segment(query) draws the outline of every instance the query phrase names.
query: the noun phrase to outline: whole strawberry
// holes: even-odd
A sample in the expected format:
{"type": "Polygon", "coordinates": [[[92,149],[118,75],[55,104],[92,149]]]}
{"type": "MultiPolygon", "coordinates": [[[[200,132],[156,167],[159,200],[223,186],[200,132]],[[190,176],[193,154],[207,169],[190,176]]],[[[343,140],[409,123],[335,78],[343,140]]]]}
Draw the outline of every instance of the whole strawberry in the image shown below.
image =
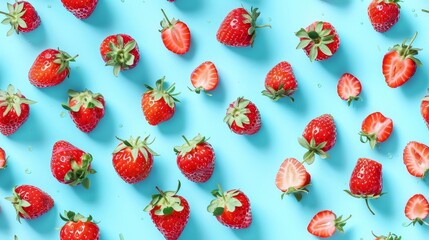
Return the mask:
{"type": "Polygon", "coordinates": [[[17,216],[16,217],[20,223],[20,218],[29,219],[34,219],[44,214],[50,210],[54,206],[54,201],[48,194],[37,187],[30,185],[23,185],[15,187],[12,191],[13,196],[7,197],[6,200],[10,201],[13,205],[16,211],[17,216]]]}
{"type": "Polygon", "coordinates": [[[97,6],[98,0],[82,0],[78,1],[74,0],[61,0],[63,6],[75,16],[79,19],[85,19],[89,17],[93,12],[97,6]]]}
{"type": "Polygon", "coordinates": [[[3,148],[0,147],[0,170],[2,170],[6,168],[7,164],[7,159],[6,154],[3,148]]]}
{"type": "Polygon", "coordinates": [[[420,111],[424,121],[425,121],[427,127],[429,128],[429,95],[426,95],[421,101],[420,107],[420,111]]]}
{"type": "Polygon", "coordinates": [[[69,63],[75,61],[75,59],[78,55],[72,57],[67,53],[58,49],[59,50],[51,49],[46,49],[38,55],[30,69],[28,76],[31,84],[37,87],[42,88],[48,87],[55,86],[63,82],[70,74],[70,70],[69,63]]]}
{"type": "Polygon", "coordinates": [[[383,236],[379,236],[375,235],[372,231],[372,233],[375,238],[375,240],[401,240],[402,238],[402,237],[397,235],[393,233],[389,233],[387,236],[381,235],[383,236]]]}
{"type": "Polygon", "coordinates": [[[260,130],[261,124],[261,117],[258,109],[255,104],[248,100],[243,97],[239,97],[237,100],[231,103],[228,108],[224,120],[232,131],[237,134],[244,135],[252,135],[256,133],[260,130]]]}
{"type": "Polygon", "coordinates": [[[370,114],[363,120],[361,128],[361,132],[359,133],[360,137],[360,141],[363,143],[369,142],[370,146],[372,149],[379,143],[386,141],[390,136],[393,130],[393,123],[392,119],[385,117],[381,112],[375,112],[370,114]]]}
{"type": "Polygon", "coordinates": [[[61,227],[60,234],[60,240],[79,240],[83,239],[90,240],[96,240],[100,239],[100,230],[96,224],[92,220],[92,216],[85,217],[79,213],[75,213],[71,211],[64,211],[64,216],[60,214],[61,219],[67,222],[61,227]]]}
{"type": "Polygon", "coordinates": [[[190,213],[190,208],[188,203],[186,199],[181,196],[177,195],[181,185],[180,184],[180,180],[176,191],[170,191],[164,192],[157,187],[156,187],[159,193],[152,196],[152,200],[150,204],[145,207],[144,211],[148,212],[154,223],[166,240],[177,240],[180,236],[184,229],[188,221],[190,213]]]}
{"type": "Polygon", "coordinates": [[[307,171],[304,166],[304,165],[294,158],[288,158],[283,161],[277,173],[275,181],[277,188],[283,192],[281,198],[285,195],[294,194],[295,197],[299,202],[302,198],[302,193],[308,193],[307,187],[310,183],[311,179],[311,175],[307,171]]]}
{"type": "Polygon", "coordinates": [[[90,183],[88,176],[97,172],[91,168],[92,157],[91,154],[85,152],[79,149],[70,143],[66,141],[61,140],[56,142],[53,147],[51,161],[51,171],[54,177],[60,182],[72,186],[76,186],[82,184],[88,190],[90,183]]]}
{"type": "Polygon", "coordinates": [[[340,232],[344,232],[344,226],[346,225],[346,221],[351,218],[351,215],[345,219],[342,219],[342,216],[337,218],[336,214],[329,210],[324,210],[317,213],[310,221],[307,227],[307,231],[311,234],[317,237],[324,238],[328,238],[332,236],[337,230],[340,232]]]}
{"type": "Polygon", "coordinates": [[[429,213],[429,203],[425,196],[421,194],[415,194],[407,201],[404,212],[406,217],[412,221],[408,224],[404,224],[404,226],[408,226],[413,225],[413,226],[417,223],[421,225],[424,225],[429,226],[429,223],[425,222],[424,219],[428,217],[429,213]]]}
{"type": "Polygon", "coordinates": [[[8,85],[7,91],[0,90],[0,131],[3,135],[8,136],[16,132],[24,123],[28,118],[30,113],[30,109],[29,105],[35,103],[35,102],[28,99],[23,96],[19,90],[15,93],[15,89],[12,85],[8,85]]]}
{"type": "Polygon", "coordinates": [[[128,140],[124,140],[118,139],[121,141],[115,149],[113,153],[112,161],[114,168],[119,176],[126,182],[132,184],[138,183],[146,178],[149,174],[152,168],[153,162],[153,156],[157,156],[158,154],[148,147],[153,142],[148,142],[149,135],[144,140],[140,140],[140,137],[134,138],[132,137],[128,140]]]}
{"type": "Polygon", "coordinates": [[[297,139],[300,145],[308,150],[304,155],[304,162],[311,164],[315,161],[315,154],[319,155],[323,159],[324,159],[330,156],[326,152],[334,146],[336,142],[336,128],[335,123],[333,117],[329,114],[324,114],[310,121],[305,128],[303,132],[302,138],[297,139]]]}
{"type": "Polygon", "coordinates": [[[385,32],[392,28],[399,20],[400,12],[400,7],[399,2],[402,0],[373,0],[368,7],[368,15],[371,23],[374,29],[378,32],[385,32]]]}
{"type": "Polygon", "coordinates": [[[187,24],[182,21],[174,19],[174,18],[170,21],[167,16],[163,9],[161,10],[165,18],[160,22],[162,29],[160,30],[163,43],[168,50],[172,52],[177,54],[182,55],[188,52],[190,48],[191,40],[191,34],[187,24]]]}
{"type": "Polygon", "coordinates": [[[256,25],[257,18],[259,17],[260,13],[257,8],[252,7],[250,13],[246,9],[242,8],[237,8],[230,11],[221,24],[217,32],[216,36],[218,41],[223,44],[228,46],[237,47],[244,47],[253,46],[254,40],[256,36],[256,29],[264,27],[270,27],[270,25],[256,25]]]}
{"type": "Polygon", "coordinates": [[[156,88],[153,88],[147,85],[145,85],[148,90],[143,94],[141,102],[142,109],[144,114],[145,118],[149,124],[154,126],[159,124],[172,118],[175,112],[176,107],[175,102],[179,102],[178,98],[174,98],[180,93],[174,93],[175,88],[174,83],[164,90],[164,83],[165,77],[164,77],[156,81],[156,88]]]}
{"type": "Polygon", "coordinates": [[[284,97],[289,97],[293,101],[295,100],[290,96],[298,89],[298,85],[291,66],[288,62],[282,61],[273,67],[268,73],[265,79],[265,90],[261,92],[263,95],[268,97],[276,101],[284,97]]]}
{"type": "Polygon", "coordinates": [[[353,171],[350,179],[349,186],[350,190],[345,190],[347,193],[356,198],[361,198],[365,199],[366,204],[371,213],[374,215],[376,214],[369,208],[368,199],[376,199],[383,195],[382,190],[382,165],[379,163],[373,160],[365,158],[359,158],[353,171]]]}
{"type": "Polygon", "coordinates": [[[251,209],[250,202],[248,198],[242,191],[235,189],[230,190],[224,193],[219,185],[219,189],[212,190],[212,194],[216,199],[212,200],[207,208],[208,212],[212,213],[220,223],[230,228],[237,229],[242,229],[247,228],[251,225],[252,221],[252,214],[251,209]]]}
{"type": "Polygon", "coordinates": [[[67,105],[65,104],[61,105],[70,112],[69,113],[73,121],[79,129],[83,132],[88,133],[92,131],[103,117],[105,112],[105,103],[104,98],[101,94],[97,93],[93,94],[90,90],[86,90],[81,92],[77,92],[73,90],[69,90],[68,93],[69,97],[67,105]]]}
{"type": "Polygon", "coordinates": [[[297,33],[296,31],[296,36],[300,38],[300,42],[296,48],[299,49],[303,49],[304,51],[310,59],[310,61],[320,61],[328,59],[334,55],[338,49],[340,45],[340,40],[339,36],[334,27],[329,22],[317,21],[310,25],[305,29],[301,28],[297,33]]]}
{"type": "Polygon", "coordinates": [[[190,180],[197,183],[204,182],[208,181],[212,175],[214,170],[215,154],[211,144],[208,143],[206,138],[199,134],[191,140],[187,140],[185,136],[183,136],[186,143],[181,146],[176,146],[174,149],[177,155],[177,164],[182,173],[190,180]]]}
{"type": "Polygon", "coordinates": [[[9,11],[9,13],[4,12],[0,10],[0,14],[7,16],[2,22],[4,24],[11,24],[11,29],[7,32],[7,36],[11,36],[14,31],[18,34],[21,32],[30,32],[36,29],[41,23],[40,17],[35,9],[29,2],[25,1],[17,1],[13,4],[7,3],[7,7],[9,11]]]}
{"type": "Polygon", "coordinates": [[[128,70],[134,68],[140,60],[140,55],[138,45],[136,41],[130,36],[125,34],[119,34],[115,35],[111,35],[105,38],[102,42],[100,46],[100,52],[106,66],[112,66],[114,76],[118,76],[119,72],[122,70],[128,70]]]}

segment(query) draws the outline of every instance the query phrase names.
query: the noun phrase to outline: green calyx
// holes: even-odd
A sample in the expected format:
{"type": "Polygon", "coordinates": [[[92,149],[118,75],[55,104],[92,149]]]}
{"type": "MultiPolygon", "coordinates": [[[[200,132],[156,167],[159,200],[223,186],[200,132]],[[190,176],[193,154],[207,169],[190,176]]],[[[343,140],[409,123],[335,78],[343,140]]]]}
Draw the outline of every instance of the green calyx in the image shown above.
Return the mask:
{"type": "Polygon", "coordinates": [[[359,134],[360,136],[360,140],[362,143],[366,143],[369,142],[371,149],[374,149],[377,144],[377,138],[376,133],[366,133],[361,131],[359,134]]]}
{"type": "Polygon", "coordinates": [[[396,51],[401,57],[404,60],[408,58],[414,61],[418,66],[422,66],[422,64],[420,60],[415,57],[415,55],[418,55],[418,52],[422,50],[421,48],[413,48],[412,45],[418,34],[418,32],[416,32],[413,36],[408,45],[406,45],[407,39],[404,40],[401,45],[398,44],[393,46],[392,48],[389,48],[389,51],[396,51]]]}
{"type": "Polygon", "coordinates": [[[178,186],[176,190],[177,191],[170,191],[164,192],[157,187],[156,188],[160,194],[156,194],[152,196],[152,200],[150,204],[145,207],[144,211],[147,212],[151,211],[154,208],[159,206],[160,208],[159,209],[155,211],[155,215],[161,216],[168,215],[172,214],[174,211],[179,212],[183,210],[185,208],[181,205],[181,201],[179,197],[177,197],[177,194],[180,189],[181,185],[180,181],[178,181],[178,186]]]}
{"type": "Polygon", "coordinates": [[[16,211],[16,218],[18,222],[20,222],[20,218],[19,214],[21,214],[28,217],[28,215],[23,208],[28,207],[31,205],[28,201],[21,199],[21,198],[16,192],[16,187],[14,187],[12,191],[13,195],[9,197],[6,197],[5,199],[11,202],[16,211]]]}
{"type": "Polygon", "coordinates": [[[317,57],[319,50],[328,56],[332,56],[333,54],[327,45],[335,41],[332,39],[336,36],[331,33],[332,29],[323,29],[323,21],[318,21],[315,27],[312,24],[308,32],[302,27],[295,35],[301,39],[299,44],[297,45],[296,49],[301,49],[306,48],[309,44],[313,44],[310,50],[310,61],[314,61],[317,57]]]}
{"type": "Polygon", "coordinates": [[[76,222],[74,223],[81,222],[92,222],[93,219],[91,215],[88,216],[90,217],[85,217],[79,213],[76,213],[72,211],[64,211],[64,217],[61,213],[60,216],[60,218],[66,222],[76,222]]]}
{"type": "Polygon", "coordinates": [[[257,25],[256,23],[257,19],[260,15],[260,13],[258,10],[258,8],[255,8],[251,7],[251,9],[250,13],[246,10],[247,13],[246,13],[242,15],[244,19],[243,22],[243,23],[248,24],[250,24],[250,26],[248,30],[248,35],[252,36],[251,37],[250,44],[251,42],[251,47],[253,47],[254,40],[256,36],[256,29],[259,28],[270,27],[271,29],[271,25],[267,24],[263,25],[257,25]]]}
{"type": "Polygon", "coordinates": [[[97,173],[96,172],[96,170],[89,168],[91,167],[92,157],[90,154],[85,154],[81,156],[81,165],[78,164],[75,159],[70,159],[71,169],[71,170],[67,172],[64,178],[64,180],[68,185],[72,186],[76,186],[80,184],[82,184],[83,185],[85,189],[89,189],[90,185],[90,180],[88,179],[88,175],[97,173]]]}
{"type": "Polygon", "coordinates": [[[199,134],[197,136],[190,140],[189,140],[184,136],[182,136],[185,141],[185,145],[184,143],[183,145],[174,147],[174,150],[176,154],[178,154],[183,157],[184,156],[188,153],[190,152],[197,147],[197,145],[204,143],[207,139],[203,136],[199,134]]]}
{"type": "Polygon", "coordinates": [[[168,28],[171,28],[175,26],[175,25],[179,20],[174,19],[174,18],[170,21],[165,12],[162,8],[161,10],[163,15],[164,15],[164,19],[160,22],[160,24],[162,28],[163,29],[159,30],[161,32],[168,28]]]}
{"type": "Polygon", "coordinates": [[[7,3],[7,6],[9,13],[4,12],[0,10],[0,14],[2,14],[6,16],[6,18],[2,20],[2,22],[1,23],[6,25],[10,23],[11,27],[10,29],[7,33],[7,37],[8,36],[12,35],[14,31],[18,34],[19,34],[19,27],[23,28],[27,28],[27,24],[26,23],[22,18],[26,11],[26,10],[22,9],[24,8],[24,4],[25,3],[21,2],[19,3],[15,3],[15,7],[13,4],[7,3]]]}
{"type": "Polygon", "coordinates": [[[360,198],[365,199],[365,202],[368,209],[371,213],[373,215],[375,215],[375,213],[371,208],[369,205],[369,199],[377,199],[381,197],[383,195],[387,193],[383,193],[383,192],[377,195],[356,195],[352,193],[348,190],[344,190],[344,192],[345,192],[351,196],[355,198],[360,198]]]}
{"type": "Polygon", "coordinates": [[[215,216],[219,216],[222,215],[225,210],[229,212],[234,212],[236,207],[241,207],[242,203],[236,198],[234,197],[236,196],[240,193],[238,190],[234,190],[226,192],[223,192],[220,186],[221,185],[218,185],[218,189],[213,190],[211,193],[215,198],[216,199],[212,200],[207,208],[207,211],[211,213],[215,216]]]}
{"type": "Polygon", "coordinates": [[[379,236],[375,235],[373,231],[372,230],[372,234],[375,238],[376,237],[377,240],[400,240],[403,238],[400,236],[395,235],[397,234],[390,233],[386,236],[379,236]]]}
{"type": "Polygon", "coordinates": [[[87,109],[94,108],[98,108],[103,109],[104,107],[102,103],[98,100],[101,96],[102,99],[103,97],[101,94],[97,93],[93,93],[89,90],[87,90],[80,92],[75,91],[70,89],[68,92],[69,97],[68,104],[62,104],[62,107],[67,110],[70,111],[74,112],[78,112],[82,106],[87,109]],[[70,102],[75,102],[75,104],[74,105],[70,107],[70,102]]]}
{"type": "Polygon", "coordinates": [[[158,156],[158,154],[152,150],[149,146],[151,144],[156,140],[154,138],[151,142],[147,142],[150,136],[149,134],[144,140],[140,140],[140,137],[135,138],[131,137],[130,138],[129,140],[123,140],[119,138],[116,138],[122,142],[115,148],[113,154],[115,154],[126,148],[130,148],[132,154],[133,160],[134,162],[137,159],[139,152],[143,154],[145,160],[147,161],[149,158],[149,153],[153,156],[158,156]]]}
{"type": "Polygon", "coordinates": [[[0,90],[0,107],[6,106],[6,110],[3,113],[3,117],[7,115],[12,109],[14,110],[17,116],[21,116],[21,104],[28,104],[26,105],[37,103],[33,101],[28,99],[27,99],[23,96],[19,90],[15,93],[15,89],[13,85],[9,84],[7,90],[7,91],[0,90]]]}
{"type": "Polygon", "coordinates": [[[301,201],[302,197],[302,193],[307,193],[309,192],[307,188],[305,188],[309,185],[307,185],[300,188],[299,189],[292,187],[288,188],[287,191],[282,193],[281,195],[281,199],[283,199],[285,195],[288,195],[293,194],[295,198],[298,202],[301,201]]]}
{"type": "Polygon", "coordinates": [[[66,69],[68,70],[68,74],[67,77],[68,77],[70,73],[70,69],[69,64],[71,62],[75,62],[75,59],[80,55],[74,55],[76,56],[72,57],[66,52],[59,49],[57,49],[59,53],[55,54],[55,60],[52,62],[60,65],[56,73],[59,74],[66,70],[66,69]]]}
{"type": "Polygon", "coordinates": [[[353,101],[357,101],[361,99],[360,98],[359,96],[350,96],[347,100],[347,105],[350,106],[353,101]]]}
{"type": "Polygon", "coordinates": [[[164,86],[165,76],[160,79],[156,81],[156,87],[155,89],[147,85],[145,85],[151,93],[152,98],[155,102],[163,98],[170,108],[174,108],[175,104],[175,102],[180,102],[175,96],[179,95],[181,93],[174,93],[175,89],[175,83],[171,84],[168,88],[164,90],[164,86]]]}
{"type": "Polygon", "coordinates": [[[403,223],[403,226],[405,227],[412,226],[410,225],[414,226],[418,223],[420,225],[422,225],[429,226],[429,223],[425,222],[424,220],[420,218],[415,218],[417,219],[413,219],[410,223],[406,224],[408,223],[403,223]]]}
{"type": "Polygon", "coordinates": [[[344,216],[341,216],[335,219],[334,222],[335,226],[338,231],[343,233],[344,231],[344,229],[343,229],[346,224],[346,221],[350,219],[353,216],[351,215],[350,215],[345,219],[343,221],[342,217],[344,216]]]}
{"type": "Polygon", "coordinates": [[[422,8],[422,12],[429,13],[429,10],[423,9],[422,8]]]}
{"type": "Polygon", "coordinates": [[[315,154],[319,155],[322,159],[328,158],[329,156],[326,152],[322,150],[326,145],[327,143],[326,141],[316,145],[316,142],[314,138],[311,139],[310,143],[304,138],[298,138],[298,142],[300,145],[309,150],[304,154],[303,158],[303,162],[304,162],[310,165],[314,163],[315,158],[315,154]]]}
{"type": "Polygon", "coordinates": [[[227,111],[227,115],[225,116],[224,121],[225,122],[230,126],[235,122],[236,125],[241,128],[245,128],[243,124],[249,124],[250,120],[247,116],[250,112],[250,111],[247,107],[250,103],[250,101],[241,97],[239,97],[234,103],[232,107],[229,107],[227,111]]]}
{"type": "Polygon", "coordinates": [[[108,66],[113,66],[113,72],[114,76],[118,76],[119,72],[123,69],[129,69],[130,66],[134,65],[135,57],[131,52],[137,47],[137,42],[133,40],[125,44],[122,36],[119,33],[116,37],[117,46],[112,40],[108,43],[110,51],[106,53],[106,58],[110,60],[108,60],[105,65],[108,66]]]}
{"type": "Polygon", "coordinates": [[[282,87],[284,87],[284,84],[280,84],[280,85],[277,90],[269,86],[266,87],[266,90],[263,90],[261,93],[265,96],[266,96],[275,101],[277,101],[282,98],[285,97],[289,97],[292,103],[293,101],[294,103],[294,98],[290,96],[293,91],[294,90],[286,90],[282,87]]]}

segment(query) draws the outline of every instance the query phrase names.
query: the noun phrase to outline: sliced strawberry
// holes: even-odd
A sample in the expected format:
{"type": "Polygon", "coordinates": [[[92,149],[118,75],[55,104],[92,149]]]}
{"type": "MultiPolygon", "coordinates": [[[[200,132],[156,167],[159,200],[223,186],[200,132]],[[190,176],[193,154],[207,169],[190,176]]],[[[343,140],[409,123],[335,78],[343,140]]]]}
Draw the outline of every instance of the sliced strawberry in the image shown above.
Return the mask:
{"type": "Polygon", "coordinates": [[[306,170],[302,163],[294,158],[288,158],[282,163],[278,172],[276,176],[275,183],[278,189],[283,192],[282,197],[283,198],[285,194],[293,193],[297,200],[300,201],[302,197],[302,192],[308,193],[308,191],[305,187],[310,183],[311,177],[309,173],[306,170]]]}
{"type": "Polygon", "coordinates": [[[4,169],[5,167],[6,169],[7,160],[5,150],[4,152],[3,148],[0,147],[0,170],[4,169]]]}
{"type": "Polygon", "coordinates": [[[360,134],[360,141],[363,143],[369,142],[372,149],[379,143],[386,141],[390,136],[393,129],[393,123],[392,119],[385,117],[382,113],[378,112],[374,112],[367,116],[363,121],[360,134]]]}
{"type": "Polygon", "coordinates": [[[219,79],[218,72],[216,66],[210,61],[206,61],[201,64],[192,72],[191,77],[191,82],[192,84],[195,88],[195,90],[191,90],[198,94],[202,91],[206,91],[205,92],[214,90],[217,87],[219,79]]]}
{"type": "Polygon", "coordinates": [[[335,232],[337,230],[341,232],[344,232],[343,227],[345,226],[346,222],[351,216],[351,215],[347,218],[343,220],[342,221],[342,216],[338,217],[338,219],[333,211],[325,210],[317,213],[311,220],[307,228],[307,231],[311,234],[318,237],[325,238],[331,237],[335,232]]]}
{"type": "Polygon", "coordinates": [[[166,48],[172,52],[181,55],[186,53],[189,51],[191,42],[191,34],[189,29],[187,25],[183,22],[179,20],[174,19],[174,18],[170,21],[166,15],[163,9],[161,10],[165,18],[161,22],[161,28],[162,26],[161,34],[162,40],[166,48]]]}
{"type": "Polygon", "coordinates": [[[412,223],[413,227],[417,222],[421,225],[425,225],[429,226],[429,224],[423,220],[429,215],[429,203],[425,197],[421,194],[416,194],[410,198],[406,204],[405,210],[404,210],[406,217],[412,221],[408,224],[404,226],[410,226],[412,223]]]}
{"type": "Polygon", "coordinates": [[[421,178],[424,178],[429,169],[429,147],[426,145],[415,141],[411,141],[405,146],[403,153],[403,161],[409,173],[413,176],[421,178]]]}
{"type": "Polygon", "coordinates": [[[347,101],[348,106],[350,106],[351,102],[354,101],[359,100],[359,94],[361,93],[362,87],[360,82],[356,77],[349,73],[344,73],[340,78],[337,85],[337,92],[340,98],[347,101]]]}

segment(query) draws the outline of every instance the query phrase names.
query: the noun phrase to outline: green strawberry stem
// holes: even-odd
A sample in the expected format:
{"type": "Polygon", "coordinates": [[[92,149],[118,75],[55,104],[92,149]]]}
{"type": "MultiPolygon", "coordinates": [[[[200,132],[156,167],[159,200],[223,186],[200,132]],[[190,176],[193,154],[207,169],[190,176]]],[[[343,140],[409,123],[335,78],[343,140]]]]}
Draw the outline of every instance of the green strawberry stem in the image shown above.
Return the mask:
{"type": "Polygon", "coordinates": [[[162,8],[161,10],[164,16],[166,21],[167,21],[169,26],[172,26],[172,24],[166,14],[164,10],[162,8]]]}
{"type": "Polygon", "coordinates": [[[424,220],[420,218],[417,218],[411,221],[411,222],[407,224],[408,223],[405,223],[401,224],[405,227],[407,227],[411,225],[413,225],[413,226],[417,223],[419,223],[421,225],[429,226],[429,223],[425,222],[424,220]]]}
{"type": "Polygon", "coordinates": [[[304,154],[303,159],[303,163],[307,163],[309,165],[313,164],[315,160],[315,154],[319,155],[322,159],[330,158],[329,157],[329,156],[326,152],[322,150],[326,145],[327,143],[326,141],[316,145],[316,142],[314,138],[311,139],[310,143],[304,138],[298,138],[298,141],[300,145],[309,150],[304,154]]]}
{"type": "Polygon", "coordinates": [[[21,218],[19,214],[21,214],[27,217],[29,217],[29,216],[26,211],[22,208],[31,206],[31,204],[27,201],[21,198],[16,191],[16,187],[14,187],[12,191],[13,195],[14,196],[6,197],[5,199],[11,202],[13,205],[15,209],[16,213],[16,220],[20,223],[21,223],[20,220],[21,218]]]}
{"type": "MultiPolygon", "coordinates": [[[[412,44],[416,38],[418,34],[418,32],[415,32],[415,33],[410,41],[409,46],[408,44],[404,52],[407,53],[410,49],[412,45],[412,44]]],[[[404,57],[406,57],[405,55],[404,57]]]]}
{"type": "Polygon", "coordinates": [[[347,220],[349,220],[352,216],[353,215],[349,215],[346,219],[342,220],[342,216],[341,216],[334,220],[336,229],[340,232],[344,232],[344,229],[343,228],[346,224],[347,220]]]}
{"type": "Polygon", "coordinates": [[[377,144],[376,135],[376,133],[372,133],[368,134],[361,131],[359,134],[360,134],[360,141],[363,143],[367,143],[369,140],[369,142],[371,149],[374,149],[377,144]]]}
{"type": "Polygon", "coordinates": [[[423,9],[422,8],[422,12],[429,13],[429,10],[423,9]]]}
{"type": "Polygon", "coordinates": [[[369,203],[368,198],[365,198],[365,202],[367,207],[373,216],[374,214],[375,216],[375,213],[371,208],[369,205],[369,203]]]}
{"type": "Polygon", "coordinates": [[[2,14],[7,16],[11,18],[16,18],[14,16],[8,13],[1,11],[0,10],[0,14],[2,14]]]}
{"type": "Polygon", "coordinates": [[[348,100],[347,101],[347,105],[350,106],[353,101],[357,101],[361,99],[360,98],[359,96],[350,96],[348,100]]]}
{"type": "Polygon", "coordinates": [[[192,146],[191,145],[187,139],[183,134],[182,137],[185,141],[188,146],[192,146]]]}
{"type": "Polygon", "coordinates": [[[161,195],[167,203],[168,205],[169,203],[168,199],[165,193],[157,186],[156,185],[156,189],[161,195]]]}

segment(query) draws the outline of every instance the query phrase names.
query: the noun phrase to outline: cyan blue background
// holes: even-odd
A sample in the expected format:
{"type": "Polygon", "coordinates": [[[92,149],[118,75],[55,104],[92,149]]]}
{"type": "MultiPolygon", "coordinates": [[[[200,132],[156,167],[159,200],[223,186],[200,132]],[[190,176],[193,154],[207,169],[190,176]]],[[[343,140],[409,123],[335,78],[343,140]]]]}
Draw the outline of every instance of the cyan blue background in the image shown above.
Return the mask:
{"type": "MultiPolygon", "coordinates": [[[[161,0],[101,0],[92,16],[81,22],[63,8],[60,1],[32,0],[43,22],[35,32],[6,37],[7,26],[1,26],[0,47],[0,86],[3,90],[11,82],[30,99],[37,101],[31,108],[30,118],[17,133],[9,137],[0,136],[0,143],[9,156],[9,167],[0,173],[0,239],[11,239],[15,233],[23,240],[58,239],[59,229],[63,223],[57,215],[67,209],[93,215],[100,223],[101,239],[118,239],[118,234],[123,233],[126,239],[163,239],[147,213],[143,212],[157,186],[165,190],[175,189],[178,178],[182,183],[181,195],[189,200],[192,215],[180,239],[271,239],[314,239],[305,228],[315,212],[329,208],[339,215],[354,215],[346,225],[344,234],[336,233],[332,239],[372,239],[371,230],[380,234],[391,231],[401,235],[407,240],[428,240],[429,228],[421,226],[405,228],[400,225],[407,220],[404,215],[405,202],[415,193],[424,193],[428,198],[428,180],[419,180],[409,175],[402,161],[402,151],[407,142],[414,140],[429,144],[428,130],[419,113],[420,101],[427,91],[429,73],[427,65],[419,68],[410,82],[397,89],[388,88],[381,72],[381,60],[388,48],[420,32],[413,46],[426,48],[429,35],[427,25],[429,15],[421,12],[421,8],[429,8],[429,2],[422,0],[405,1],[402,5],[400,21],[385,34],[376,33],[368,21],[367,10],[370,0],[233,1],[197,0],[177,0],[176,4],[161,0]],[[282,200],[273,180],[281,163],[287,157],[302,158],[304,151],[296,142],[309,120],[327,112],[334,116],[338,133],[336,146],[329,152],[332,158],[324,160],[317,158],[315,163],[307,168],[312,176],[310,191],[299,204],[291,195],[282,200]],[[111,164],[111,154],[118,142],[115,137],[143,136],[149,134],[157,139],[151,147],[161,155],[155,158],[153,170],[147,179],[137,185],[128,185],[117,176],[111,164]],[[99,172],[91,177],[92,185],[89,191],[80,186],[74,188],[58,183],[49,171],[53,143],[61,138],[94,155],[93,167],[99,172]],[[207,183],[197,184],[185,179],[177,167],[173,147],[182,143],[181,134],[191,138],[199,133],[209,137],[216,153],[216,165],[214,175],[207,183]],[[259,22],[272,24],[272,29],[260,29],[253,48],[229,48],[217,42],[215,35],[220,23],[229,11],[242,5],[259,7],[262,13],[259,22]],[[243,230],[230,230],[219,223],[205,210],[212,198],[210,192],[219,182],[224,189],[239,188],[247,194],[252,204],[253,222],[250,228],[243,230]],[[29,83],[27,73],[36,56],[45,49],[58,47],[73,55],[79,53],[77,62],[71,64],[71,77],[58,86],[40,90],[29,83]],[[146,84],[153,85],[156,80],[165,75],[169,83],[176,82],[178,91],[182,92],[175,116],[169,121],[155,127],[147,125],[139,103],[146,84]],[[383,163],[384,197],[370,202],[377,215],[372,216],[362,200],[351,198],[342,191],[347,188],[351,171],[359,157],[368,157],[383,163]],[[103,94],[106,100],[106,115],[92,133],[86,134],[79,131],[61,105],[67,98],[66,92],[69,88],[80,90],[87,88],[103,94]],[[311,63],[303,51],[294,49],[299,42],[293,33],[317,20],[329,21],[336,27],[341,39],[340,50],[328,61],[311,63]],[[137,39],[142,57],[136,68],[114,77],[111,68],[105,67],[98,50],[100,42],[109,34],[126,33],[137,39]],[[14,209],[3,197],[10,195],[13,185],[34,184],[47,192],[55,199],[55,207],[45,215],[36,220],[16,222],[14,209]],[[238,136],[229,130],[223,120],[227,105],[240,96],[245,96],[259,107],[263,124],[260,132],[253,136],[238,136]],[[282,59],[292,64],[299,85],[294,104],[284,99],[274,103],[260,94],[266,73],[282,59]],[[158,30],[162,16],[160,8],[165,9],[168,15],[185,21],[191,30],[192,42],[190,52],[183,56],[174,55],[163,46],[158,30]],[[360,143],[358,134],[362,120],[373,111],[380,111],[394,120],[394,130],[389,140],[373,150],[366,144],[360,143]],[[205,60],[212,60],[219,70],[220,84],[211,97],[191,93],[187,88],[190,74],[195,67],[205,60]],[[350,72],[360,79],[363,85],[362,100],[349,108],[336,94],[337,79],[345,72],[350,72]]],[[[429,64],[429,49],[424,49],[419,57],[424,64],[429,64]]],[[[1,9],[6,10],[6,3],[2,0],[1,9]]]]}

